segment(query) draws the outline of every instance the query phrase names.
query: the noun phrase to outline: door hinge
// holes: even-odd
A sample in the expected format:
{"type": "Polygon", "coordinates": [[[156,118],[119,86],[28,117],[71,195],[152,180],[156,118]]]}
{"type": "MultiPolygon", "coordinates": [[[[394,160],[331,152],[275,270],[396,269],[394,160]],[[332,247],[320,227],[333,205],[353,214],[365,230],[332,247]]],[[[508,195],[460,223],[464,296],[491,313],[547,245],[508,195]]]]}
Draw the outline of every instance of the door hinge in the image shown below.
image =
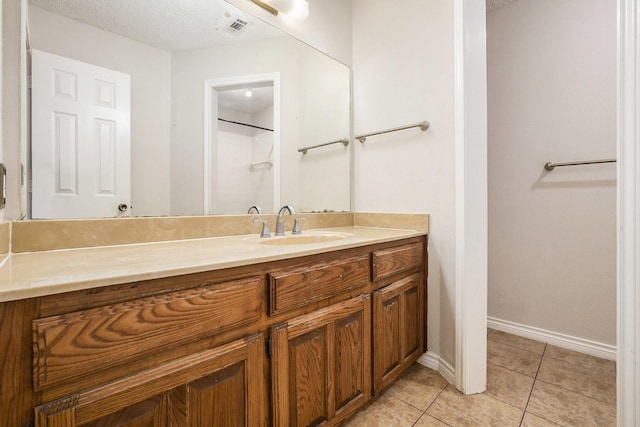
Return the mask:
{"type": "Polygon", "coordinates": [[[6,170],[4,164],[0,163],[0,209],[4,208],[6,204],[6,170]]]}
{"type": "Polygon", "coordinates": [[[267,336],[265,342],[265,349],[267,358],[270,358],[271,356],[271,340],[269,336],[267,336]]]}
{"type": "Polygon", "coordinates": [[[27,87],[28,89],[32,89],[32,76],[30,75],[28,76],[27,77],[27,87]]]}

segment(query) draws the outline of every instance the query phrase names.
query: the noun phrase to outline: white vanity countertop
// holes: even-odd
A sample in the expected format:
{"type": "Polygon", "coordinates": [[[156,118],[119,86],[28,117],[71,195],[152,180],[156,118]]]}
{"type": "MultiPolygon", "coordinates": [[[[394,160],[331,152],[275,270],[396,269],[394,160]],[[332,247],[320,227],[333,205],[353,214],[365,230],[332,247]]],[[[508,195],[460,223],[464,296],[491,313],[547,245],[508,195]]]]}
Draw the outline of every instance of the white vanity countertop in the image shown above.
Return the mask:
{"type": "Polygon", "coordinates": [[[8,257],[0,269],[0,302],[23,299],[130,282],[229,268],[316,254],[425,235],[423,231],[386,228],[360,227],[338,227],[303,231],[303,236],[335,234],[344,236],[338,240],[326,242],[295,244],[273,244],[264,242],[282,239],[277,237],[262,239],[257,235],[247,235],[150,243],[13,254],[8,257]]]}

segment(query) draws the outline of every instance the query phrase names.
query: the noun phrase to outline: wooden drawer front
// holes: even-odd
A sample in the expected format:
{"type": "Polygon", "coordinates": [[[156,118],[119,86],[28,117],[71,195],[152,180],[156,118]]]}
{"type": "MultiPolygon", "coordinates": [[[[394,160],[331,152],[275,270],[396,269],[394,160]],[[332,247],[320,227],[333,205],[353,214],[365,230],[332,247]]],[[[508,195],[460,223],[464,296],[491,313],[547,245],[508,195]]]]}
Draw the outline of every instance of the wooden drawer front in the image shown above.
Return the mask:
{"type": "Polygon", "coordinates": [[[420,265],[423,259],[422,244],[414,243],[373,252],[372,263],[372,280],[374,281],[389,277],[397,273],[405,271],[420,265]]]}
{"type": "Polygon", "coordinates": [[[34,370],[33,375],[35,391],[58,383],[116,366],[155,350],[177,345],[259,319],[263,309],[262,278],[255,277],[144,298],[124,303],[35,320],[33,325],[34,370]]]}
{"type": "Polygon", "coordinates": [[[350,290],[363,289],[368,285],[369,269],[369,255],[362,255],[335,262],[321,263],[302,268],[269,273],[269,314],[271,315],[287,311],[314,302],[329,298],[350,290]]]}
{"type": "Polygon", "coordinates": [[[260,333],[224,345],[169,362],[112,382],[37,407],[35,407],[36,427],[113,426],[164,426],[173,425],[182,427],[239,425],[251,427],[260,427],[264,425],[263,406],[263,340],[260,333]]]}

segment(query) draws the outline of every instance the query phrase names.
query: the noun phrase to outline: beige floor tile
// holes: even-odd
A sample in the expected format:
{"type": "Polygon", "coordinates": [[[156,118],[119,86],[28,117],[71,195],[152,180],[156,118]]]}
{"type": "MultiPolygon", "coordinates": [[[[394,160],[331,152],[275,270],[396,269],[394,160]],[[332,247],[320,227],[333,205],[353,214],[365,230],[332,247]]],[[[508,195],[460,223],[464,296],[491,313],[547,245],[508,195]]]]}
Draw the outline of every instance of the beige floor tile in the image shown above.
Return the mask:
{"type": "Polygon", "coordinates": [[[391,426],[400,427],[410,427],[419,419],[423,412],[415,408],[410,405],[384,393],[362,410],[357,413],[351,418],[341,425],[344,427],[387,427],[391,426]]]}
{"type": "Polygon", "coordinates": [[[605,373],[596,368],[596,369],[581,365],[569,363],[562,359],[544,357],[538,373],[537,380],[552,384],[611,405],[616,405],[616,379],[615,374],[605,373]]]}
{"type": "Polygon", "coordinates": [[[428,409],[426,413],[431,416],[453,427],[486,427],[498,426],[502,427],[519,426],[523,413],[523,411],[492,398],[484,394],[465,396],[458,392],[454,387],[450,385],[444,390],[436,400],[428,409]]]}
{"type": "Polygon", "coordinates": [[[500,331],[495,330],[490,335],[489,339],[496,342],[532,352],[538,354],[543,354],[546,344],[541,342],[510,334],[500,331]]]}
{"type": "Polygon", "coordinates": [[[558,387],[540,381],[536,381],[532,395],[527,408],[527,412],[563,426],[592,427],[616,427],[616,407],[558,387]]]}
{"type": "Polygon", "coordinates": [[[546,420],[537,416],[533,415],[529,413],[526,413],[523,419],[522,423],[520,427],[558,427],[559,425],[546,420]]]}
{"type": "Polygon", "coordinates": [[[534,382],[534,378],[491,364],[487,364],[487,387],[486,394],[498,400],[524,410],[526,407],[534,382]]]}
{"type": "Polygon", "coordinates": [[[544,356],[563,360],[569,363],[586,367],[598,370],[604,373],[608,373],[614,377],[616,374],[616,363],[611,360],[604,359],[551,345],[547,345],[544,356]]]}
{"type": "Polygon", "coordinates": [[[534,378],[543,355],[502,344],[496,341],[488,340],[487,345],[487,361],[492,364],[511,370],[530,377],[534,378]]]}
{"type": "Polygon", "coordinates": [[[414,426],[415,427],[448,427],[448,425],[434,418],[427,414],[424,414],[417,422],[414,426]]]}
{"type": "Polygon", "coordinates": [[[401,376],[385,393],[405,402],[424,412],[428,407],[449,383],[437,372],[416,363],[407,369],[401,376]]]}

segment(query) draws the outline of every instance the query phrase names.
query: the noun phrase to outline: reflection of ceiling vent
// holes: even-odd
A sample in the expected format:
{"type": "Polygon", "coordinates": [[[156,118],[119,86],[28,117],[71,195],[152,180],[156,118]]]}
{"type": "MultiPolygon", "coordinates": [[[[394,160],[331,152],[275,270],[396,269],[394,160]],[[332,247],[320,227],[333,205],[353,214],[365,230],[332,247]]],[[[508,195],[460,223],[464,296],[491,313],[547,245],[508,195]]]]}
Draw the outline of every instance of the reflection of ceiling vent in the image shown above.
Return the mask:
{"type": "Polygon", "coordinates": [[[239,18],[236,18],[235,21],[234,21],[230,24],[229,29],[233,31],[241,31],[247,24],[247,22],[239,18]]]}
{"type": "Polygon", "coordinates": [[[224,17],[218,20],[217,25],[217,30],[222,30],[228,33],[236,35],[244,31],[247,27],[249,23],[244,17],[238,16],[233,16],[227,12],[224,17]]]}

